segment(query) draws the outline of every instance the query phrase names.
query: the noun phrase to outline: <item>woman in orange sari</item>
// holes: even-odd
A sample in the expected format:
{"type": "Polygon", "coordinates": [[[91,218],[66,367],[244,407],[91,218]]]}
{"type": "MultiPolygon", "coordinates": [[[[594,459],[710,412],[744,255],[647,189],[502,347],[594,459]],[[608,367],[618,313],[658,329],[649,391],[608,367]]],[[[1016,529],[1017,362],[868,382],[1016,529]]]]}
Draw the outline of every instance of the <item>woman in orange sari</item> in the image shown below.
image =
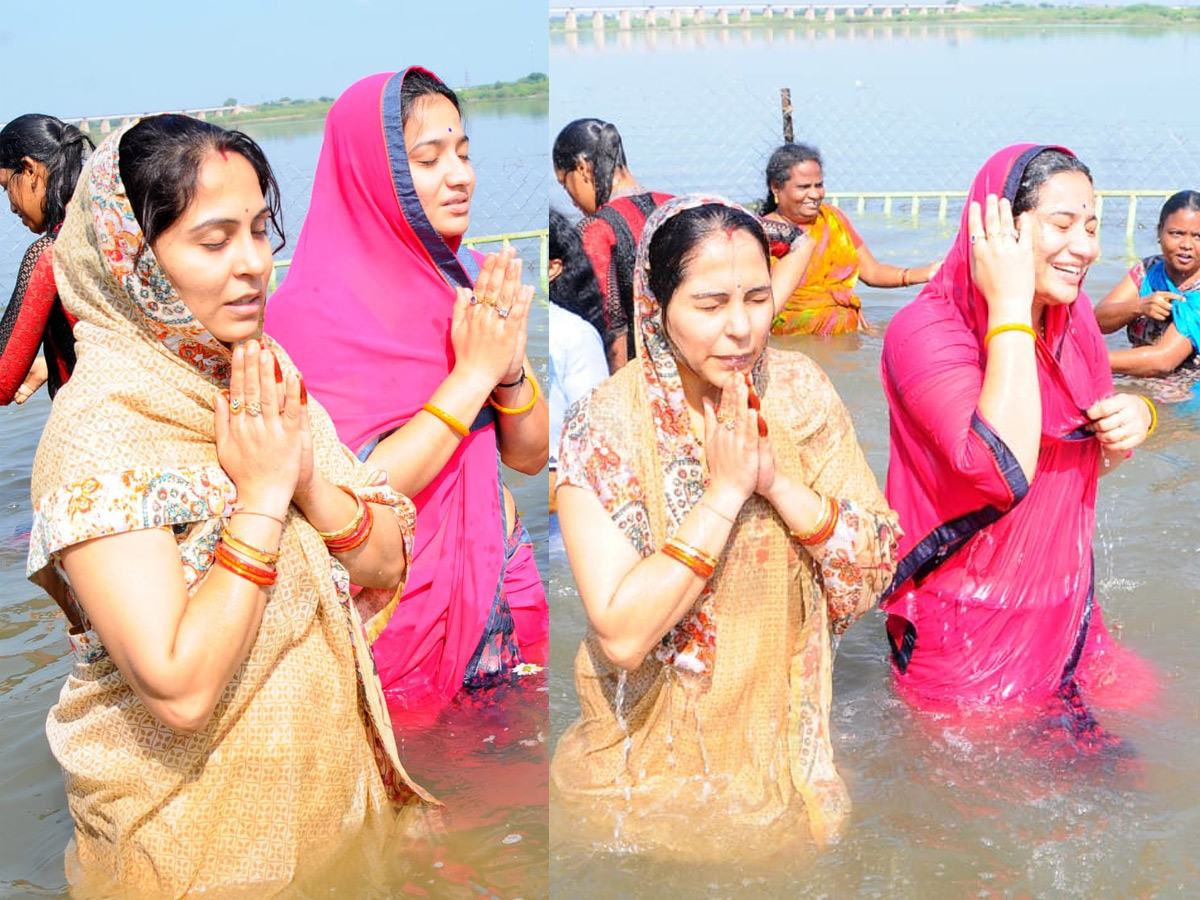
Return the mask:
{"type": "Polygon", "coordinates": [[[919,268],[904,268],[877,261],[842,210],[824,203],[825,192],[821,156],[816,148],[803,144],[784,144],[773,153],[765,170],[768,192],[762,208],[770,238],[773,261],[785,255],[797,231],[806,232],[816,245],[808,266],[788,288],[775,283],[776,313],[772,334],[818,334],[824,336],[856,331],[868,327],[855,287],[860,279],[869,286],[884,288],[907,287],[927,282],[940,266],[940,260],[919,268]]]}

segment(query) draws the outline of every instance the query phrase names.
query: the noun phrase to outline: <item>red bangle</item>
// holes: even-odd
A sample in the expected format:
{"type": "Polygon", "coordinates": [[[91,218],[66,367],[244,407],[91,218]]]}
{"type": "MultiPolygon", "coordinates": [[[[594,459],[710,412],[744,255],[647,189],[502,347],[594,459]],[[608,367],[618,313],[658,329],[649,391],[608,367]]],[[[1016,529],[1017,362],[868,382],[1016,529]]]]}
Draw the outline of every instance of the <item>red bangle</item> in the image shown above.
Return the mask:
{"type": "Polygon", "coordinates": [[[342,538],[325,540],[326,548],[333,553],[343,553],[351,551],[362,545],[369,537],[373,527],[373,513],[369,503],[359,500],[362,504],[363,513],[356,528],[342,538]]]}
{"type": "Polygon", "coordinates": [[[792,536],[803,546],[810,547],[826,542],[832,535],[838,522],[840,506],[835,498],[827,498],[826,503],[826,511],[816,527],[810,532],[806,534],[793,531],[792,536]]]}
{"type": "Polygon", "coordinates": [[[276,570],[256,566],[241,558],[224,543],[220,542],[216,547],[214,556],[217,564],[236,575],[261,587],[269,587],[275,584],[277,576],[276,570]]]}
{"type": "Polygon", "coordinates": [[[711,578],[715,567],[709,562],[686,550],[670,539],[660,548],[664,555],[682,564],[698,576],[706,580],[711,578]]]}

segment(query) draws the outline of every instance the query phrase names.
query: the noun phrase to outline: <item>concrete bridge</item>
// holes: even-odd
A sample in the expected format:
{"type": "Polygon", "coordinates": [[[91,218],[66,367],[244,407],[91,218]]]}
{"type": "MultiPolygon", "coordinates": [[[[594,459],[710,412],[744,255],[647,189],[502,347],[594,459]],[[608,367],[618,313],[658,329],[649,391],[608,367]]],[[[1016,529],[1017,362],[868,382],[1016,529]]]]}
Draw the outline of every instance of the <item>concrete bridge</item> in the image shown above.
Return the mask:
{"type": "Polygon", "coordinates": [[[582,23],[590,22],[591,29],[602,30],[614,21],[618,30],[630,30],[635,26],[647,28],[667,27],[675,30],[685,25],[717,25],[750,24],[778,18],[783,20],[834,21],[838,19],[889,18],[900,15],[928,16],[958,12],[966,8],[961,3],[906,3],[900,4],[878,3],[821,3],[800,5],[674,6],[634,6],[617,8],[581,7],[550,7],[550,21],[561,20],[567,33],[579,32],[582,23]]]}
{"type": "Polygon", "coordinates": [[[232,113],[252,111],[250,107],[237,105],[235,106],[223,106],[169,110],[165,111],[121,114],[98,115],[83,117],[65,118],[61,121],[77,125],[84,134],[90,134],[93,125],[97,126],[100,134],[107,134],[112,130],[114,122],[123,126],[133,119],[166,113],[184,114],[201,119],[212,117],[218,118],[232,113]]]}

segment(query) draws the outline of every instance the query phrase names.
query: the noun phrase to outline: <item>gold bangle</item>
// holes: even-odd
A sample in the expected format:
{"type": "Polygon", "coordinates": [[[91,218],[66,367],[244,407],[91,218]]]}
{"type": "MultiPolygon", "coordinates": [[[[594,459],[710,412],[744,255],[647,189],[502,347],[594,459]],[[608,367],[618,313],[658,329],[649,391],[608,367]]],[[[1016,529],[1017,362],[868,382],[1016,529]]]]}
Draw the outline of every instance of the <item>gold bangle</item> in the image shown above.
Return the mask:
{"type": "Polygon", "coordinates": [[[539,388],[536,380],[531,374],[527,379],[533,388],[533,395],[529,402],[523,406],[515,408],[504,407],[497,403],[493,397],[489,394],[488,403],[501,414],[514,415],[521,415],[531,410],[536,403],[539,397],[539,388]]]}
{"type": "Polygon", "coordinates": [[[362,498],[350,489],[339,485],[339,489],[343,491],[355,499],[357,505],[355,514],[347,525],[333,532],[325,532],[318,530],[318,535],[326,542],[339,540],[351,534],[358,528],[366,514],[366,505],[362,498]]]}
{"type": "Polygon", "coordinates": [[[250,545],[236,536],[226,524],[222,529],[221,540],[234,550],[243,555],[268,565],[273,565],[277,563],[280,557],[280,551],[271,551],[264,548],[257,548],[250,545]]]}
{"type": "Polygon", "coordinates": [[[245,509],[235,505],[231,514],[230,518],[237,515],[249,515],[267,518],[279,523],[281,526],[285,526],[285,519],[268,513],[245,509]]]}
{"type": "Polygon", "coordinates": [[[470,432],[469,428],[458,419],[431,403],[426,403],[422,405],[421,409],[433,415],[450,427],[462,437],[467,437],[470,432]]]}
{"type": "Polygon", "coordinates": [[[984,348],[986,349],[993,338],[1002,333],[1015,331],[1027,334],[1033,338],[1036,342],[1038,336],[1035,330],[1029,324],[1015,323],[1007,323],[995,326],[987,331],[984,340],[984,348]]]}
{"type": "Polygon", "coordinates": [[[1135,395],[1145,402],[1151,413],[1151,422],[1146,434],[1147,439],[1153,434],[1157,426],[1157,410],[1152,400],[1144,395],[1135,395]]]}
{"type": "Polygon", "coordinates": [[[695,546],[685,542],[677,537],[673,537],[667,542],[686,553],[699,559],[708,566],[715,568],[718,561],[716,557],[701,548],[695,546]]]}

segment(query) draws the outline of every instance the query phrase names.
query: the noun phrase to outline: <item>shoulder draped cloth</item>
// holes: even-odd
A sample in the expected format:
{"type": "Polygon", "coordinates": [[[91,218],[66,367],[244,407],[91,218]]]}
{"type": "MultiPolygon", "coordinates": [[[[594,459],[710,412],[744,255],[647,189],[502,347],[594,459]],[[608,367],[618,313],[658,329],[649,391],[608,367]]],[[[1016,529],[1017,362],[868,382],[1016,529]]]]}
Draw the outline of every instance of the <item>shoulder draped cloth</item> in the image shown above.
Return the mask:
{"type": "MultiPolygon", "coordinates": [[[[857,444],[849,415],[825,375],[806,356],[767,350],[752,369],[780,471],[840,501],[845,542],[819,563],[791,539],[787,526],[767,502],[756,495],[744,505],[714,574],[693,609],[635,671],[624,673],[608,661],[590,627],[574,667],[582,714],[558,742],[551,772],[557,810],[570,809],[570,830],[593,828],[621,846],[652,846],[680,856],[769,855],[808,833],[819,843],[834,839],[850,805],[848,795],[834,765],[829,731],[834,638],[869,607],[891,577],[896,524],[857,444]]],[[[686,197],[669,201],[653,213],[642,236],[635,279],[640,355],[573,408],[565,425],[557,482],[591,491],[642,558],[651,555],[672,535],[705,489],[708,476],[690,422],[677,365],[664,329],[661,307],[648,288],[648,246],[656,230],[675,214],[718,198],[686,197]]]]}
{"type": "MultiPolygon", "coordinates": [[[[204,730],[191,735],[167,728],[145,708],[107,655],[75,600],[58,563],[59,551],[78,542],[140,529],[168,527],[176,534],[186,587],[194,592],[213,563],[214,549],[237,492],[217,461],[212,397],[228,384],[230,353],[193,318],[147,246],[121,183],[118,148],[123,129],[110,136],[92,156],[81,176],[56,246],[55,273],[64,304],[79,320],[75,333],[79,360],[72,379],[57,396],[37,452],[32,481],[34,517],[28,566],[30,576],[56,596],[71,620],[77,663],[47,723],[51,748],[63,768],[76,837],[67,868],[100,873],[125,888],[166,896],[251,882],[286,883],[302,869],[325,860],[368,822],[391,822],[396,807],[408,805],[407,820],[429,796],[408,778],[401,766],[368,646],[393,613],[399,592],[363,591],[352,604],[348,574],[294,506],[286,518],[277,573],[255,642],[204,730]]],[[[328,478],[395,512],[410,552],[415,516],[412,504],[342,448],[324,410],[310,401],[316,463],[328,478]]],[[[296,369],[276,343],[264,340],[287,373],[296,369]]]]}

